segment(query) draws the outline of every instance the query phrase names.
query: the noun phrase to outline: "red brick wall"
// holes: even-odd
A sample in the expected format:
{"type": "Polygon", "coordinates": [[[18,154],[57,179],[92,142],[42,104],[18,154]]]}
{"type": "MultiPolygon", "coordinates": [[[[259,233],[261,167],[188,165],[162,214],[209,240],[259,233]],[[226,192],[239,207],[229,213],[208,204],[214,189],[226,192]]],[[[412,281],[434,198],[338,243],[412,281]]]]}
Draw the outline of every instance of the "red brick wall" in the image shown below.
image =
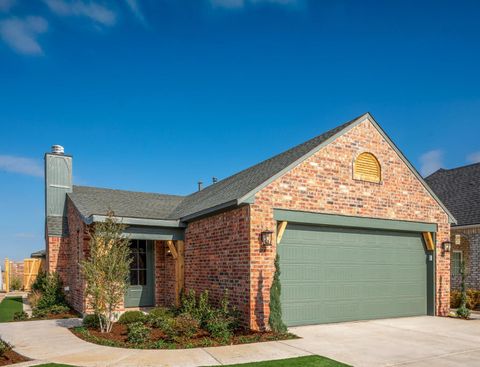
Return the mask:
{"type": "Polygon", "coordinates": [[[167,254],[165,241],[155,241],[155,302],[157,306],[163,306],[168,307],[174,305],[175,301],[175,261],[173,256],[167,254]]]}
{"type": "Polygon", "coordinates": [[[67,199],[67,209],[69,233],[69,257],[68,266],[69,270],[67,276],[66,283],[69,287],[69,291],[66,292],[69,303],[78,311],[82,313],[88,309],[85,299],[85,282],[81,268],[81,262],[88,256],[89,238],[89,228],[83,221],[80,215],[70,199],[67,199]]]}
{"type": "Polygon", "coordinates": [[[193,289],[198,293],[208,289],[212,301],[219,301],[223,295],[224,291],[228,289],[230,300],[244,316],[244,320],[248,320],[249,308],[249,273],[250,269],[249,262],[249,207],[245,206],[191,222],[186,229],[185,234],[185,289],[193,289]]]}
{"type": "Polygon", "coordinates": [[[269,294],[274,268],[273,262],[276,251],[276,246],[264,249],[260,242],[260,233],[266,229],[275,230],[276,224],[273,218],[273,208],[280,208],[313,212],[389,219],[438,223],[437,244],[437,314],[446,315],[449,310],[450,268],[450,255],[441,253],[441,241],[449,240],[450,229],[447,216],[436,202],[369,121],[360,124],[322,149],[298,166],[261,190],[255,197],[255,203],[251,205],[251,220],[250,325],[254,329],[263,328],[268,321],[269,309],[269,294]],[[352,172],[354,158],[363,151],[373,152],[382,166],[382,182],[378,184],[354,180],[352,172]]]}
{"type": "Polygon", "coordinates": [[[48,272],[57,272],[61,278],[64,283],[67,281],[68,267],[69,241],[69,237],[53,237],[47,236],[46,257],[46,268],[48,272]]]}

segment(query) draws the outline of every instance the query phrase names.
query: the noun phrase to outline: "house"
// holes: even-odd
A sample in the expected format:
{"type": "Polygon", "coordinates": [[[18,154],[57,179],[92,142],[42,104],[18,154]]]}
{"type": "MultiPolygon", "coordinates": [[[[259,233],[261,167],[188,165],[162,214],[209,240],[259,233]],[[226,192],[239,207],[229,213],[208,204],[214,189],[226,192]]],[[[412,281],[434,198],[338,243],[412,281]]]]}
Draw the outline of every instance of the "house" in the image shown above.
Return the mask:
{"type": "Polygon", "coordinates": [[[369,113],[367,113],[310,140],[187,196],[134,192],[72,185],[72,157],[64,154],[62,147],[54,146],[53,152],[45,155],[46,171],[46,230],[47,262],[50,271],[57,271],[64,280],[70,302],[79,312],[85,312],[84,282],[79,264],[88,252],[88,227],[93,223],[103,221],[109,209],[128,226],[124,235],[131,237],[131,248],[137,260],[132,264],[129,290],[125,296],[124,309],[177,303],[181,289],[209,290],[212,298],[218,301],[227,288],[232,302],[236,305],[246,325],[255,330],[267,327],[269,312],[269,292],[274,272],[274,258],[279,253],[281,273],[283,318],[288,326],[415,315],[445,315],[449,313],[450,254],[446,245],[450,238],[450,224],[456,220],[369,113]]]}
{"type": "Polygon", "coordinates": [[[467,287],[471,288],[480,289],[480,163],[469,165],[452,169],[440,169],[426,178],[427,182],[459,222],[451,226],[451,232],[452,252],[451,257],[451,287],[459,290],[461,281],[460,270],[460,264],[464,259],[467,272],[466,283],[467,287]]]}

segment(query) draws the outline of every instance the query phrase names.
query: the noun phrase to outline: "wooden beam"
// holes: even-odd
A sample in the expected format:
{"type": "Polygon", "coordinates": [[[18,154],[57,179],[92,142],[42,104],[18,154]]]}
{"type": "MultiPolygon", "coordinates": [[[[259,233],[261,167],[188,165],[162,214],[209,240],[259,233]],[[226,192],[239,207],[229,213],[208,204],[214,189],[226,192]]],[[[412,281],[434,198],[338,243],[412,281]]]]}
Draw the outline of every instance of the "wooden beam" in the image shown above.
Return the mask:
{"type": "Polygon", "coordinates": [[[427,250],[432,251],[435,249],[435,244],[434,246],[433,238],[431,232],[423,232],[422,234],[425,242],[426,244],[427,250]]]}
{"type": "Polygon", "coordinates": [[[166,242],[169,249],[172,255],[175,260],[178,258],[178,254],[174,244],[172,240],[167,240],[166,242]]]}
{"type": "Polygon", "coordinates": [[[181,300],[181,295],[184,288],[184,241],[178,240],[176,243],[176,247],[178,256],[176,260],[176,303],[179,307],[181,300]]]}
{"type": "Polygon", "coordinates": [[[276,244],[278,245],[280,242],[282,238],[288,223],[287,221],[280,221],[277,226],[277,231],[276,244]]]}

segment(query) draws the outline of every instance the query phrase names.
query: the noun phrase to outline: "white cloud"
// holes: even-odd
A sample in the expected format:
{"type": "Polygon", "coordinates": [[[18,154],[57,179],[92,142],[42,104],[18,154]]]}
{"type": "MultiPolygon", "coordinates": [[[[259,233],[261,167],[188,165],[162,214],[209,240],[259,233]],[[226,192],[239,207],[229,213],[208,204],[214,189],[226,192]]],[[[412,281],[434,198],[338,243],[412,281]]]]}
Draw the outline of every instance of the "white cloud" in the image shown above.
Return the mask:
{"type": "Polygon", "coordinates": [[[14,17],[6,19],[0,21],[0,36],[7,44],[19,53],[33,55],[40,55],[44,53],[36,38],[42,33],[47,32],[48,24],[44,18],[35,16],[29,16],[23,19],[14,17]]]}
{"type": "Polygon", "coordinates": [[[16,156],[6,155],[0,155],[0,171],[3,171],[28,175],[36,177],[43,177],[44,174],[42,166],[40,161],[34,159],[16,156]]]}
{"type": "Polygon", "coordinates": [[[125,0],[125,1],[127,5],[135,16],[141,23],[146,24],[145,18],[140,8],[138,0],[125,0]]]}
{"type": "Polygon", "coordinates": [[[476,152],[474,152],[468,155],[467,157],[467,161],[470,163],[480,163],[480,151],[476,152]]]}
{"type": "Polygon", "coordinates": [[[216,8],[235,9],[240,9],[246,6],[246,5],[265,4],[292,5],[298,5],[300,2],[300,0],[210,0],[211,5],[216,8]]]}
{"type": "Polygon", "coordinates": [[[16,1],[17,0],[0,0],[0,12],[7,12],[15,5],[16,1]]]}
{"type": "Polygon", "coordinates": [[[420,162],[421,164],[420,171],[423,176],[427,176],[441,168],[442,168],[443,164],[443,152],[440,150],[432,150],[427,152],[420,156],[420,162]]]}
{"type": "Polygon", "coordinates": [[[79,0],[70,1],[60,0],[44,0],[44,1],[53,13],[62,16],[83,16],[103,25],[108,26],[113,26],[116,22],[116,14],[108,8],[94,2],[86,2],[79,0]]]}

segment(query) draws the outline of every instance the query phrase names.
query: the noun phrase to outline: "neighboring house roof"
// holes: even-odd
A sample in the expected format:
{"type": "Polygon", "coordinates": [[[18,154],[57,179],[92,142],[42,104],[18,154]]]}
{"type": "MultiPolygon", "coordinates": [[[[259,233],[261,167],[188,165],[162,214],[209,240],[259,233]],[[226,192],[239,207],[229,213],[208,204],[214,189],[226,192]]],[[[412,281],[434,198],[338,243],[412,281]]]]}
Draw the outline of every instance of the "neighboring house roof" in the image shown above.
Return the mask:
{"type": "Polygon", "coordinates": [[[459,226],[480,224],[480,163],[479,163],[451,169],[440,169],[429,176],[425,180],[453,214],[457,218],[459,226]]]}
{"type": "Polygon", "coordinates": [[[224,208],[231,207],[244,203],[252,202],[255,194],[267,185],[299,164],[322,148],[360,123],[369,119],[383,137],[392,147],[426,189],[436,200],[449,216],[451,221],[455,223],[455,219],[431,190],[420,175],[375,121],[370,114],[366,113],[348,122],[262,162],[185,197],[169,195],[153,194],[75,186],[72,193],[68,194],[82,215],[86,218],[92,215],[105,215],[109,209],[113,210],[116,216],[170,220],[175,219],[186,221],[224,208]]]}
{"type": "Polygon", "coordinates": [[[176,219],[171,216],[171,213],[185,197],[181,196],[139,192],[109,189],[81,186],[73,186],[73,192],[67,194],[81,214],[84,218],[88,218],[93,215],[106,215],[111,209],[117,217],[159,219],[176,219]]]}
{"type": "Polygon", "coordinates": [[[41,250],[31,253],[30,257],[33,258],[45,258],[46,256],[46,250],[41,250]]]}

